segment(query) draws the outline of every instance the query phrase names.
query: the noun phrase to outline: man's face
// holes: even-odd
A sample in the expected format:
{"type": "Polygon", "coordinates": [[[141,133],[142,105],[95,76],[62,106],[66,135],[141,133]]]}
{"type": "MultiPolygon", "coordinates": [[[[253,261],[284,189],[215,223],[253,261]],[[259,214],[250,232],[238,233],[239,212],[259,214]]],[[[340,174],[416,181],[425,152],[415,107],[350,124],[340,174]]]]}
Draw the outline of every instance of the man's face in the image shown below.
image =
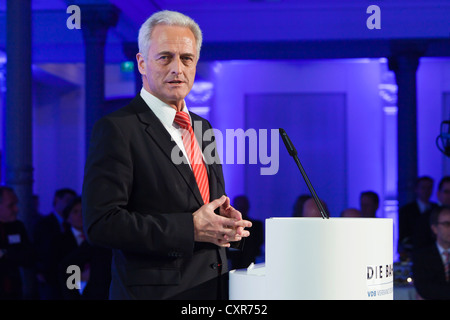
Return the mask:
{"type": "Polygon", "coordinates": [[[69,193],[65,193],[62,198],[55,197],[54,200],[54,211],[61,216],[62,216],[64,210],[75,198],[75,196],[69,193]]]}
{"type": "Polygon", "coordinates": [[[82,207],[81,203],[75,205],[70,212],[68,217],[67,219],[70,225],[79,230],[82,230],[83,226],[82,213],[82,207]]]}
{"type": "Polygon", "coordinates": [[[3,195],[3,199],[1,203],[0,204],[0,222],[12,222],[16,220],[18,212],[18,200],[17,196],[13,193],[7,190],[5,190],[3,195]]]}
{"type": "Polygon", "coordinates": [[[441,204],[449,206],[450,204],[450,182],[447,182],[443,184],[441,190],[438,190],[437,194],[438,200],[439,200],[441,204]]]}
{"type": "Polygon", "coordinates": [[[428,202],[432,194],[433,190],[433,181],[431,180],[425,179],[420,181],[416,188],[416,192],[417,196],[421,201],[428,202]]]}
{"type": "Polygon", "coordinates": [[[151,41],[146,61],[140,52],[137,55],[137,60],[140,73],[143,75],[143,85],[146,90],[164,102],[179,110],[183,107],[183,101],[192,88],[195,78],[198,55],[196,48],[196,41],[192,31],[188,28],[176,26],[158,25],[152,30],[151,41]]]}
{"type": "Polygon", "coordinates": [[[375,215],[377,210],[378,210],[378,205],[373,200],[370,196],[362,195],[360,198],[360,210],[363,217],[371,217],[375,215]]]}
{"type": "Polygon", "coordinates": [[[431,225],[432,229],[436,236],[437,241],[442,247],[446,248],[450,248],[450,210],[446,209],[444,209],[439,216],[438,222],[437,225],[431,225]]]}

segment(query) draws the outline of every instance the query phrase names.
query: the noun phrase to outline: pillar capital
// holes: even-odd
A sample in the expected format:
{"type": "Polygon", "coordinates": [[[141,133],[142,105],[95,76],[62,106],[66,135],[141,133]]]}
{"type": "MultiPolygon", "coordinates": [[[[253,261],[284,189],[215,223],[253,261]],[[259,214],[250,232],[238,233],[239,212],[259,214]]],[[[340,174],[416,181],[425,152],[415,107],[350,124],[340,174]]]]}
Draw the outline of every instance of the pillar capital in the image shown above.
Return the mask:
{"type": "Polygon", "coordinates": [[[416,72],[418,67],[420,58],[425,55],[426,50],[428,46],[428,41],[412,40],[395,40],[390,43],[391,55],[388,59],[389,69],[395,72],[416,72]]]}
{"type": "Polygon", "coordinates": [[[84,40],[87,43],[97,43],[102,45],[106,42],[107,33],[110,27],[116,27],[119,17],[120,10],[112,4],[82,4],[79,5],[81,12],[81,28],[84,40]]]}
{"type": "Polygon", "coordinates": [[[388,60],[388,64],[389,70],[390,70],[397,74],[397,73],[402,72],[411,72],[415,73],[417,70],[419,63],[420,56],[413,54],[405,55],[407,54],[401,54],[403,55],[398,55],[389,57],[388,60]]]}
{"type": "Polygon", "coordinates": [[[395,55],[388,58],[388,66],[390,70],[397,74],[401,72],[416,73],[419,63],[420,57],[421,56],[413,52],[411,53],[404,53],[395,55]]]}

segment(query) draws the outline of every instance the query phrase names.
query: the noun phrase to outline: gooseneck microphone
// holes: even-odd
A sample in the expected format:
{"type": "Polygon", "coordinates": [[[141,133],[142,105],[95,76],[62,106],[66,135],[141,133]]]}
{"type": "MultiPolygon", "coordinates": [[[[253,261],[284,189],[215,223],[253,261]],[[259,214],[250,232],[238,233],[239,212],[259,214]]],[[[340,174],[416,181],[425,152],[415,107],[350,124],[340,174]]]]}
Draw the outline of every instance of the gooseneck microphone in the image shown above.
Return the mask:
{"type": "Polygon", "coordinates": [[[297,155],[297,151],[288,136],[284,129],[279,128],[279,132],[289,154],[289,155],[293,157],[300,171],[315,202],[321,214],[324,219],[328,219],[330,214],[325,210],[314,189],[297,155]]]}

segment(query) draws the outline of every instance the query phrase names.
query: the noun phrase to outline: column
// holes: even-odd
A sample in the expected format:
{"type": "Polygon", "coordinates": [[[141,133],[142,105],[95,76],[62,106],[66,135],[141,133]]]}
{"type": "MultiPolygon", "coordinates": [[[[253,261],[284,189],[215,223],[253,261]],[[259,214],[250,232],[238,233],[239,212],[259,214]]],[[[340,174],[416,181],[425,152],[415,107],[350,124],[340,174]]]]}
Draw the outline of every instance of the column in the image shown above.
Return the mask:
{"type": "MultiPolygon", "coordinates": [[[[13,188],[19,200],[19,210],[18,219],[23,222],[30,237],[32,236],[34,205],[32,197],[33,193],[32,135],[32,15],[31,0],[8,0],[6,11],[6,52],[7,56],[6,71],[6,90],[4,110],[3,153],[2,180],[4,184],[13,188]]],[[[22,268],[23,294],[25,299],[36,299],[36,285],[34,271],[29,268],[22,268]]]]}
{"type": "Polygon", "coordinates": [[[32,140],[32,70],[31,66],[32,60],[32,15],[31,0],[7,0],[6,27],[7,31],[6,40],[7,63],[6,68],[6,104],[4,109],[3,160],[3,182],[14,189],[19,199],[19,213],[18,217],[25,225],[29,234],[31,231],[33,204],[32,198],[33,188],[32,140]]]}
{"type": "Polygon", "coordinates": [[[117,24],[119,15],[119,10],[113,5],[106,4],[104,5],[80,5],[81,15],[81,27],[83,35],[85,48],[85,97],[86,137],[86,150],[88,150],[92,126],[102,115],[102,106],[104,102],[105,92],[105,82],[104,78],[105,70],[105,46],[108,30],[117,24]]]}
{"type": "Polygon", "coordinates": [[[398,179],[397,183],[398,187],[398,206],[400,207],[409,202],[414,200],[414,184],[418,174],[417,132],[417,103],[416,80],[416,72],[418,67],[420,55],[418,52],[410,51],[397,54],[389,59],[389,68],[394,71],[398,88],[397,97],[397,105],[398,109],[397,118],[398,164],[398,179]]]}

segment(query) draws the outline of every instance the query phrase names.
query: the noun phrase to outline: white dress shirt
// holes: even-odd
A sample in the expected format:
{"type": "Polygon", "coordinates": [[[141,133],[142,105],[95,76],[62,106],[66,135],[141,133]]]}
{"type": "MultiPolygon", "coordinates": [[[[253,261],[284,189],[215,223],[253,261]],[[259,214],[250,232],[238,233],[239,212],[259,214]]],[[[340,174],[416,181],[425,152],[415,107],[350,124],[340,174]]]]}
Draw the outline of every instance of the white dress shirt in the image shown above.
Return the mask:
{"type": "Polygon", "coordinates": [[[83,235],[82,231],[80,231],[72,227],[71,226],[71,230],[77,242],[77,245],[80,246],[81,244],[85,239],[84,235],[83,235]]]}
{"type": "MultiPolygon", "coordinates": [[[[154,113],[161,122],[166,129],[170,135],[172,139],[178,146],[183,153],[188,162],[190,167],[190,163],[182,140],[182,135],[183,129],[180,128],[178,124],[174,123],[175,116],[177,111],[172,107],[167,104],[156,97],[143,88],[139,91],[141,96],[145,102],[154,113]]],[[[188,109],[184,102],[184,107],[182,111],[187,113],[190,116],[188,109]]],[[[191,122],[192,124],[192,120],[190,117],[191,122]]]]}

